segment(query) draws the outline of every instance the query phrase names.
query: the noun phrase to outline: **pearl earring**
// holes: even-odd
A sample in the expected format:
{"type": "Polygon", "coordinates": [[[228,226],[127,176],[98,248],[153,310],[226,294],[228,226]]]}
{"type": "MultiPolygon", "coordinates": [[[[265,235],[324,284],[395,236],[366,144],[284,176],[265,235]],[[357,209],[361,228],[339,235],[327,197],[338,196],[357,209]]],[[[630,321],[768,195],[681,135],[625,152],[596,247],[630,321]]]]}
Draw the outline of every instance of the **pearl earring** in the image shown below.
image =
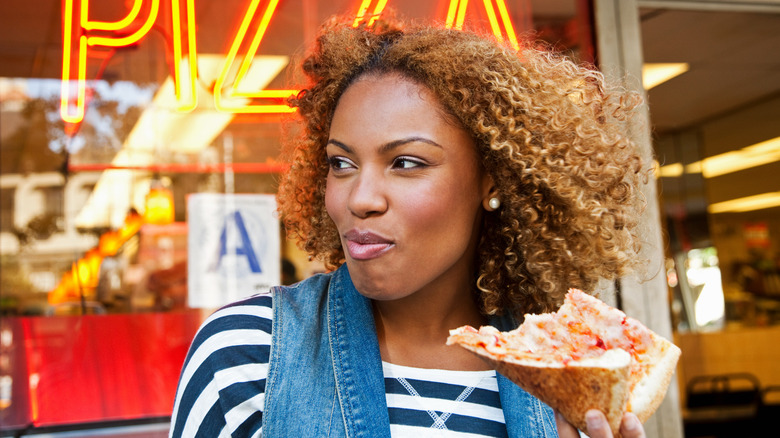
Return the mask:
{"type": "Polygon", "coordinates": [[[489,207],[493,210],[497,210],[501,205],[501,203],[500,199],[496,197],[493,197],[489,199],[488,203],[489,207]]]}

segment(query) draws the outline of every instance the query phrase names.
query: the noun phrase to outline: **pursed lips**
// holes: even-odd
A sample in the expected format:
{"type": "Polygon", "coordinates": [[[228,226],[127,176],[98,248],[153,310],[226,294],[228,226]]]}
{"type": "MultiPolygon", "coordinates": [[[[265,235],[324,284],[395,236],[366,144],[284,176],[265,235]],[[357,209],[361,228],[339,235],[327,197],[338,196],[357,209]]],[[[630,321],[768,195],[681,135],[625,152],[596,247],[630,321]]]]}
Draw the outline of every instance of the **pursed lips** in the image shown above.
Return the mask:
{"type": "Polygon", "coordinates": [[[390,240],[371,232],[365,231],[351,230],[344,234],[347,244],[347,250],[352,258],[356,260],[369,260],[380,256],[395,245],[391,240],[390,240]]]}

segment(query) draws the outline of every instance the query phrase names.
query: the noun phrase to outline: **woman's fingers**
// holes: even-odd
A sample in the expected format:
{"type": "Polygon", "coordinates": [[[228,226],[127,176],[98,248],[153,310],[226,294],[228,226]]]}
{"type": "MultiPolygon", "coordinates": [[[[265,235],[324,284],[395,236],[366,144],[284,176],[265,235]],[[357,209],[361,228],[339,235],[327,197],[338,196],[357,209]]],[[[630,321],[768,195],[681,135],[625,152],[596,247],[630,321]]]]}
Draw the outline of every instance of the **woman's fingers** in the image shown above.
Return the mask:
{"type": "MultiPolygon", "coordinates": [[[[612,432],[604,414],[600,410],[591,409],[586,414],[585,418],[588,429],[588,436],[591,438],[613,438],[612,432]]],[[[623,438],[645,438],[646,436],[642,425],[634,413],[625,413],[622,420],[620,431],[623,438]]],[[[566,421],[560,413],[556,411],[555,415],[559,436],[561,438],[579,438],[580,436],[576,428],[566,421]]]]}
{"type": "Polygon", "coordinates": [[[555,416],[557,428],[558,430],[559,438],[578,438],[580,437],[579,433],[576,428],[566,421],[564,417],[557,411],[555,411],[555,416]]]}
{"type": "Polygon", "coordinates": [[[599,410],[592,409],[586,412],[585,419],[588,429],[588,436],[591,438],[612,438],[613,436],[605,415],[599,410]]]}
{"type": "Polygon", "coordinates": [[[645,438],[645,433],[643,427],[641,423],[634,413],[626,413],[623,417],[620,431],[623,438],[645,438]]]}

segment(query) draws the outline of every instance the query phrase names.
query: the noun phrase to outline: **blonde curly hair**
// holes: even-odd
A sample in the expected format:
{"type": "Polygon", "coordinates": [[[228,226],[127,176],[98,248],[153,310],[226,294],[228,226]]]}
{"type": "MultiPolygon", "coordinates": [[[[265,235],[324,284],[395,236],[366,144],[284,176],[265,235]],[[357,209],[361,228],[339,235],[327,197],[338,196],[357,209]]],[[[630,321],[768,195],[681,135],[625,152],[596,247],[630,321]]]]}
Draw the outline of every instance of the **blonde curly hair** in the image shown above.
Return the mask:
{"type": "Polygon", "coordinates": [[[591,290],[599,279],[624,275],[638,264],[639,238],[636,228],[643,204],[638,186],[645,175],[643,162],[632,142],[623,135],[618,122],[628,117],[638,98],[607,87],[601,74],[546,51],[528,47],[519,52],[484,35],[432,26],[406,28],[396,22],[378,21],[371,27],[354,28],[345,21],[334,19],[324,26],[312,52],[302,61],[302,70],[311,83],[290,102],[304,120],[301,135],[284,148],[291,167],[281,178],[278,194],[279,213],[290,237],[299,239],[300,247],[332,269],[345,262],[337,229],[324,207],[328,166],[325,150],[334,111],[342,93],[358,76],[396,72],[431,89],[448,113],[472,135],[486,171],[493,178],[502,204],[498,211],[484,215],[478,248],[474,290],[484,314],[503,314],[506,310],[517,316],[554,310],[569,287],[591,290]]]}

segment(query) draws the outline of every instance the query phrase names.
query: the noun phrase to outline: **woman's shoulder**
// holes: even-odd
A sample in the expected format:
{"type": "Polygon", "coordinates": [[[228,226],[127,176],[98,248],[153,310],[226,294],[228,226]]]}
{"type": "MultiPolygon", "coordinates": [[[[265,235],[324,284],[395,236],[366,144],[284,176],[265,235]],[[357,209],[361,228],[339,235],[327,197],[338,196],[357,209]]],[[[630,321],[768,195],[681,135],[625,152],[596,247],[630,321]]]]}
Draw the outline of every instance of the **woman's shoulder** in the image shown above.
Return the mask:
{"type": "Polygon", "coordinates": [[[236,345],[246,345],[246,339],[262,340],[269,345],[272,328],[273,310],[273,299],[270,292],[264,292],[224,306],[212,313],[201,325],[190,347],[190,356],[199,352],[203,355],[210,355],[219,350],[236,345]]]}
{"type": "Polygon", "coordinates": [[[201,329],[211,325],[231,327],[235,322],[249,318],[271,319],[273,306],[273,297],[271,291],[256,294],[224,306],[213,312],[203,323],[201,329]]]}

